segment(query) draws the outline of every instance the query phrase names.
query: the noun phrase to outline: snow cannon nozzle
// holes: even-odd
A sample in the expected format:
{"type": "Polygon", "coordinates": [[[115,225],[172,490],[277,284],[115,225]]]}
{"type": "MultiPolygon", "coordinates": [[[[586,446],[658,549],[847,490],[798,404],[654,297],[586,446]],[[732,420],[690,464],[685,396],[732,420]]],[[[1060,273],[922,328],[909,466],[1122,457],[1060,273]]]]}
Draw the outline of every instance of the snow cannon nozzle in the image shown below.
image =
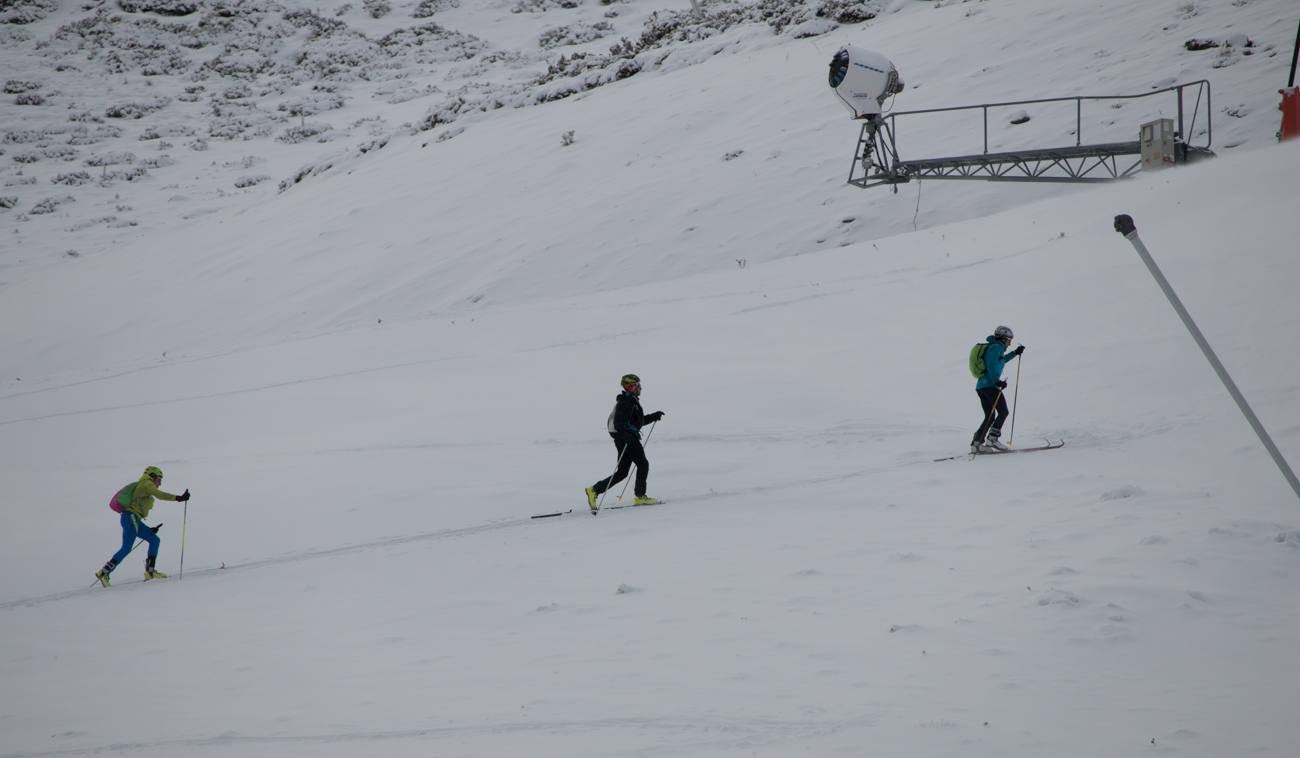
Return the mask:
{"type": "Polygon", "coordinates": [[[1115,217],[1114,222],[1114,229],[1126,237],[1130,237],[1136,233],[1136,227],[1131,217],[1126,214],[1120,214],[1115,217]]]}

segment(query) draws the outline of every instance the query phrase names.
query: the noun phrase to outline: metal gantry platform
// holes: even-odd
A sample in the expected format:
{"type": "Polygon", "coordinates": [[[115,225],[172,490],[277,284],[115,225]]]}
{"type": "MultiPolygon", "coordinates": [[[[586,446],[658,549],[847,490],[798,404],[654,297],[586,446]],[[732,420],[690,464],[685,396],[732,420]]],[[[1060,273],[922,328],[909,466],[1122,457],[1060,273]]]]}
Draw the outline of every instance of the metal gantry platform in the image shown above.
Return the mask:
{"type": "Polygon", "coordinates": [[[1108,108],[1119,108],[1124,101],[1164,96],[1173,98],[1176,111],[1176,136],[1171,159],[1175,164],[1213,155],[1210,146],[1212,140],[1210,84],[1206,79],[1135,95],[1066,97],[983,104],[890,113],[884,117],[864,120],[848,182],[862,188],[910,182],[913,178],[1027,182],[1104,182],[1128,177],[1142,169],[1142,140],[1083,144],[1084,103],[1106,103],[1108,108]],[[1075,146],[989,151],[989,110],[1063,103],[1073,103],[1075,146]],[[900,159],[896,141],[899,120],[981,110],[983,129],[983,153],[907,160],[900,159]],[[1192,144],[1186,137],[1193,130],[1204,107],[1203,144],[1192,144]],[[1195,95],[1190,111],[1190,122],[1185,122],[1185,99],[1195,95]]]}

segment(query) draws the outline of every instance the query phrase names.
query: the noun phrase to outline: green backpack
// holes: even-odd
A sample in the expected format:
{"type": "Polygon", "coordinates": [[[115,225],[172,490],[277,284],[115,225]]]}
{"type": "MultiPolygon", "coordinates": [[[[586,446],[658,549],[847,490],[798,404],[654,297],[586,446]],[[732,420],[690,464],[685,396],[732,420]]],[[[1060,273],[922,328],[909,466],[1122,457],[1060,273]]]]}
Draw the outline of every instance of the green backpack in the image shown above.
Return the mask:
{"type": "Polygon", "coordinates": [[[973,377],[980,378],[986,373],[985,354],[989,344],[988,342],[982,342],[974,345],[971,349],[969,355],[969,369],[973,377]]]}

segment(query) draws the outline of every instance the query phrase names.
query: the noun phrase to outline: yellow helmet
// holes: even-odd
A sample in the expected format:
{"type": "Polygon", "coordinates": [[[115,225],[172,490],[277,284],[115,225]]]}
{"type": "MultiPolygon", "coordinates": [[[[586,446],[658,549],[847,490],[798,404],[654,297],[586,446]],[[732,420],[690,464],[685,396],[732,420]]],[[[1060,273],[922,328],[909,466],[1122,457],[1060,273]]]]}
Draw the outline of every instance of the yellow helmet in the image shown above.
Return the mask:
{"type": "Polygon", "coordinates": [[[144,477],[156,478],[160,481],[163,477],[163,472],[159,467],[153,466],[148,466],[144,471],[144,477]]]}

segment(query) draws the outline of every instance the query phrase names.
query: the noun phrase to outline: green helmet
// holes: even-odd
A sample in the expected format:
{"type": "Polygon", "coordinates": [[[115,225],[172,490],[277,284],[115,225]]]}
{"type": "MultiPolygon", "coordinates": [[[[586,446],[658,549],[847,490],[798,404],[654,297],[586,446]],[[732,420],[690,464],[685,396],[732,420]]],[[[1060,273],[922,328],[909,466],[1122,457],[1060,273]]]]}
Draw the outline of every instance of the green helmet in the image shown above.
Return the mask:
{"type": "Polygon", "coordinates": [[[642,383],[638,375],[629,373],[622,376],[621,381],[621,385],[623,388],[642,383]]]}
{"type": "Polygon", "coordinates": [[[163,472],[159,467],[153,466],[148,466],[144,471],[144,477],[156,478],[160,480],[163,478],[163,472]]]}

